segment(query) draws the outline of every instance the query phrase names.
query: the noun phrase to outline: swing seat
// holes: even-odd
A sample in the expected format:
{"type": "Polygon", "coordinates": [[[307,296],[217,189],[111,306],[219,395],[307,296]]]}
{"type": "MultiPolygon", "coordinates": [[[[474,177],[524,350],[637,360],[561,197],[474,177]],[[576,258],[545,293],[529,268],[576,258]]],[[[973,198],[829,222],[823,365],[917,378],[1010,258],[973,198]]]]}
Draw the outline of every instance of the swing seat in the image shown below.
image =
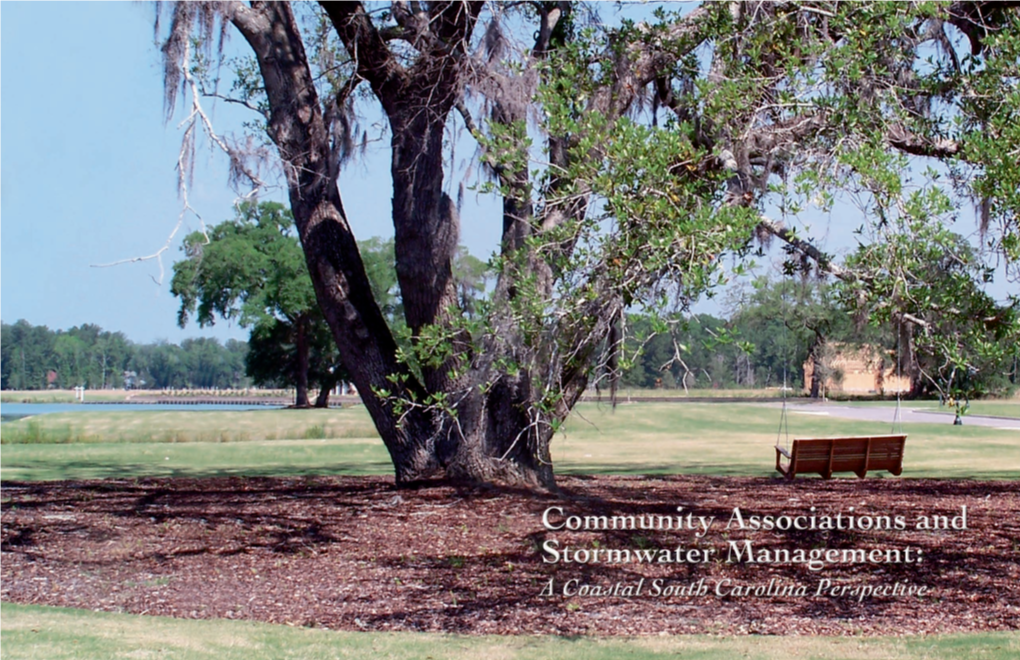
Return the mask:
{"type": "Polygon", "coordinates": [[[827,480],[836,472],[853,472],[863,479],[869,470],[886,470],[898,477],[901,473],[906,434],[888,435],[794,439],[790,451],[776,445],[776,469],[788,479],[793,479],[796,474],[817,473],[827,480]],[[785,469],[782,463],[783,456],[788,460],[785,469]]]}

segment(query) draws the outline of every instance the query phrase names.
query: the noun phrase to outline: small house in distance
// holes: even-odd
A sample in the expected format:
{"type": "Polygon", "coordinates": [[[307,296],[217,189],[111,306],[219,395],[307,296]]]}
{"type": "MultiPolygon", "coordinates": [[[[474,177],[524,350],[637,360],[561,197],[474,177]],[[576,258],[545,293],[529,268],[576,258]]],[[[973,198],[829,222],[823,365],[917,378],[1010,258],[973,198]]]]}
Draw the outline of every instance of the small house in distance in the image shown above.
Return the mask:
{"type": "Polygon", "coordinates": [[[873,346],[856,346],[838,343],[827,344],[820,352],[821,356],[818,365],[814,356],[809,356],[803,365],[805,390],[811,394],[813,388],[812,383],[818,378],[818,388],[825,394],[883,395],[910,392],[911,383],[907,374],[898,375],[894,355],[873,346]]]}

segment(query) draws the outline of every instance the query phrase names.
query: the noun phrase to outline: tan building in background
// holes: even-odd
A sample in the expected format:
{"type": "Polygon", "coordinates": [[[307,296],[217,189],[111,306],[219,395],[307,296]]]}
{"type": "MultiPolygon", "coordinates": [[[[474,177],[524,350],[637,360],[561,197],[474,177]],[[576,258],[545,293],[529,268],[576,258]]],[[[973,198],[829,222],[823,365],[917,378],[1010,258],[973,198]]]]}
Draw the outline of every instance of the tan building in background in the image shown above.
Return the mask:
{"type": "MultiPolygon", "coordinates": [[[[873,346],[857,347],[841,344],[829,344],[822,350],[821,385],[824,393],[859,394],[864,395],[905,393],[910,391],[910,377],[896,374],[895,359],[891,352],[884,352],[873,346]]],[[[814,357],[810,356],[803,366],[805,390],[810,392],[816,368],[814,357]]]]}

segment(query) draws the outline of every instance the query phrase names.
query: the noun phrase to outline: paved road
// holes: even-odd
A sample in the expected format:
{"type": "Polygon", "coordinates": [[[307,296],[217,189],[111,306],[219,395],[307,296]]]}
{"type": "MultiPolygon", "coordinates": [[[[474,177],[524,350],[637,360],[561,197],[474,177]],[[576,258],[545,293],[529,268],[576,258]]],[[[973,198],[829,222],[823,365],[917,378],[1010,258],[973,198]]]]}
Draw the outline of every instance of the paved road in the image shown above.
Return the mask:
{"type": "MultiPolygon", "coordinates": [[[[827,404],[787,404],[789,412],[797,414],[827,416],[867,421],[886,422],[892,424],[895,411],[895,407],[865,407],[826,403],[827,404]]],[[[901,407],[900,416],[902,423],[921,423],[952,424],[954,416],[951,412],[914,411],[908,406],[901,407]]],[[[1020,419],[1015,419],[966,415],[963,420],[965,426],[978,426],[1020,431],[1020,419]]]]}

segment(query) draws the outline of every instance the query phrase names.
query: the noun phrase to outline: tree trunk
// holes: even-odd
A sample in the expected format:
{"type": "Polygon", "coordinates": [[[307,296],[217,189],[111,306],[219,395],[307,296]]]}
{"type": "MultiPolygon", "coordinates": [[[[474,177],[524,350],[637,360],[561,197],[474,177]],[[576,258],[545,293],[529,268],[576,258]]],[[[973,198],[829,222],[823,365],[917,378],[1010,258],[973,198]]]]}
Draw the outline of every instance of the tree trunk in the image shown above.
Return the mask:
{"type": "Polygon", "coordinates": [[[336,369],[323,378],[319,384],[319,389],[314,406],[316,408],[328,408],[329,404],[330,393],[336,386],[340,379],[339,375],[343,369],[336,369]]]}
{"type": "MultiPolygon", "coordinates": [[[[554,490],[556,486],[550,449],[554,428],[549,419],[538,414],[530,376],[523,372],[516,377],[503,376],[483,393],[476,386],[458,409],[456,423],[449,422],[443,432],[451,437],[437,447],[447,477],[460,481],[493,482],[554,490]]],[[[564,406],[573,406],[584,387],[574,393],[566,393],[571,402],[564,401],[564,406]]]]}
{"type": "MultiPolygon", "coordinates": [[[[540,418],[535,405],[537,392],[526,373],[513,379],[490,368],[474,368],[468,342],[455,339],[451,358],[439,367],[424,365],[421,379],[397,358],[397,345],[374,297],[339,194],[335,156],[294,17],[287,3],[257,3],[249,7],[233,3],[231,18],[253,49],[258,60],[270,108],[268,133],[278,147],[286,176],[291,207],[320,307],[333,333],[342,360],[391,457],[398,487],[441,474],[462,481],[496,481],[554,488],[549,446],[555,422],[562,420],[583,391],[583,378],[576,378],[553,411],[540,418]],[[456,401],[456,418],[426,402],[439,393],[456,401]],[[465,366],[460,376],[451,375],[451,366],[465,366]]],[[[446,310],[457,303],[451,264],[459,237],[455,207],[442,189],[442,143],[446,117],[460,91],[461,77],[445,55],[431,58],[431,65],[404,70],[391,57],[358,3],[330,3],[324,6],[357,62],[361,75],[370,80],[391,121],[394,189],[393,212],[398,273],[408,324],[416,334],[426,325],[450,326],[446,310]]],[[[463,48],[482,3],[449,3],[437,19],[444,43],[463,48]]],[[[495,354],[485,357],[491,367],[495,354]]]]}
{"type": "Polygon", "coordinates": [[[823,363],[823,341],[820,335],[816,334],[808,352],[813,364],[812,376],[810,386],[810,398],[817,399],[821,397],[824,378],[825,365],[823,363]]]}
{"type": "Polygon", "coordinates": [[[302,408],[309,408],[308,387],[309,357],[309,345],[307,337],[307,322],[304,317],[300,317],[294,322],[295,330],[296,362],[295,374],[296,396],[295,407],[302,408]]]}

